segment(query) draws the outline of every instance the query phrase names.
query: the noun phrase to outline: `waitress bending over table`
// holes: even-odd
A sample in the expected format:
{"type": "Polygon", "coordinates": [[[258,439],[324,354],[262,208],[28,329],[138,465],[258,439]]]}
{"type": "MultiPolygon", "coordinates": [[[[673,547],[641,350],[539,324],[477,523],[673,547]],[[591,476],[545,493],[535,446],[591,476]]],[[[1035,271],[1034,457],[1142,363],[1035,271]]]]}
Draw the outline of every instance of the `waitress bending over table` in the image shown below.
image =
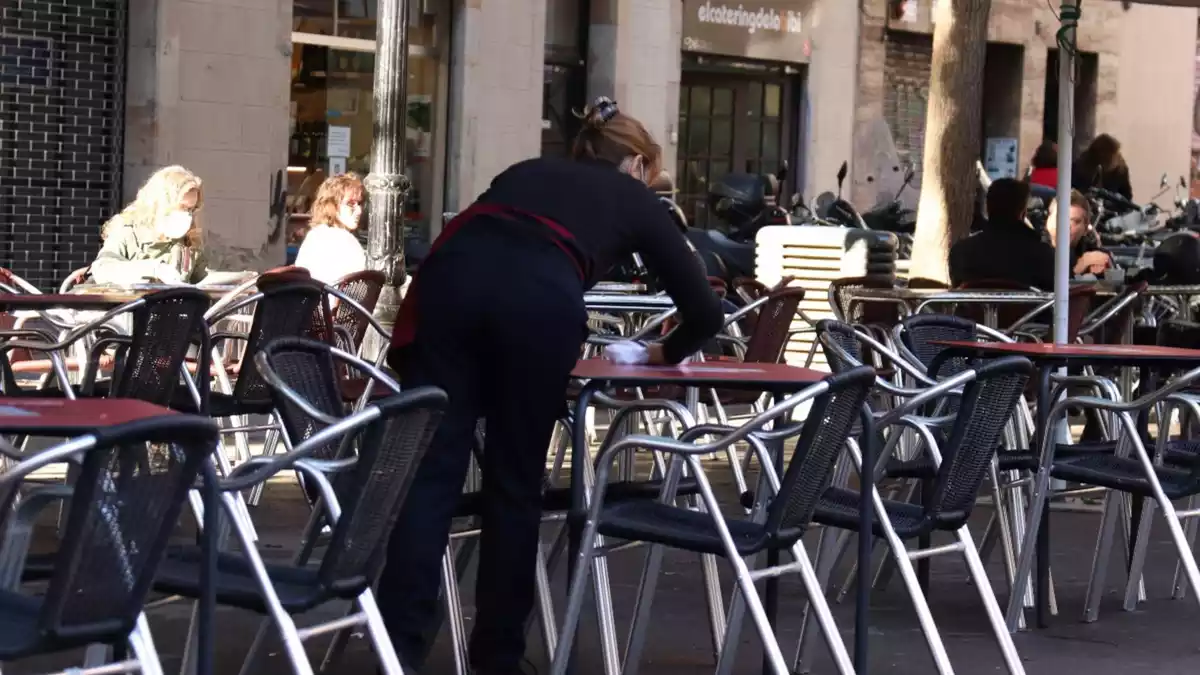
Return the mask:
{"type": "Polygon", "coordinates": [[[662,343],[648,345],[645,357],[653,364],[677,363],[696,351],[722,327],[724,313],[694,255],[647,183],[660,173],[661,149],[639,121],[619,111],[615,102],[602,97],[582,113],[583,127],[572,148],[573,161],[543,157],[520,162],[501,173],[476,203],[448,223],[431,248],[401,307],[388,356],[406,388],[434,384],[449,393],[449,407],[414,480],[392,534],[379,594],[382,613],[402,664],[419,670],[431,647],[423,636],[437,613],[441,560],[467,473],[477,418],[486,418],[487,436],[483,462],[482,535],[476,598],[477,615],[469,649],[472,672],[490,675],[516,675],[525,653],[525,620],[533,606],[542,491],[547,450],[554,425],[563,414],[565,390],[587,334],[584,294],[616,262],[638,251],[675,301],[682,325],[662,343]]]}

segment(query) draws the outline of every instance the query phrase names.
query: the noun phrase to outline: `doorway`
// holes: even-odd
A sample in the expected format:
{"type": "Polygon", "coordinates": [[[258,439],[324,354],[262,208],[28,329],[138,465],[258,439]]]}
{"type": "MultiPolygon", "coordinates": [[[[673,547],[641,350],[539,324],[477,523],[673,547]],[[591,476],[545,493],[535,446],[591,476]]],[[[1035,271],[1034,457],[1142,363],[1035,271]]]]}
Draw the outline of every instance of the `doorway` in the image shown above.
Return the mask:
{"type": "Polygon", "coordinates": [[[710,222],[707,199],[709,187],[731,172],[778,174],[785,159],[796,156],[793,145],[797,137],[793,84],[785,74],[766,74],[755,76],[685,71],[682,77],[679,108],[679,137],[676,172],[678,202],[692,225],[707,229],[717,223],[710,222]]]}

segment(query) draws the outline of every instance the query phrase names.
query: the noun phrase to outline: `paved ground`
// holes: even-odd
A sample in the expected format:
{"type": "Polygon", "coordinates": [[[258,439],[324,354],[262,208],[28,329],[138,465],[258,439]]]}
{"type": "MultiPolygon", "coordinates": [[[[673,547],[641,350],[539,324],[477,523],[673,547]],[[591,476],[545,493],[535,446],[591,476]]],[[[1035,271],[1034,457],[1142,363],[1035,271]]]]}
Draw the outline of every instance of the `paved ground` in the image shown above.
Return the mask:
{"type": "MultiPolygon", "coordinates": [[[[1099,622],[1087,625],[1079,621],[1098,519],[1095,513],[1055,512],[1053,560],[1061,613],[1048,630],[1021,634],[1016,639],[1028,673],[1046,675],[1076,672],[1103,675],[1143,671],[1163,675],[1200,673],[1200,646],[1195,628],[1200,614],[1192,600],[1178,602],[1168,599],[1175,556],[1159,525],[1147,576],[1150,600],[1133,613],[1120,611],[1120,566],[1115,564],[1099,622]]],[[[654,609],[655,621],[641,672],[656,675],[690,675],[711,672],[713,665],[698,565],[692,556],[670,554],[654,609]]],[[[966,583],[964,566],[947,558],[934,564],[932,607],[958,673],[1003,672],[1003,664],[981,610],[974,587],[966,583]]],[[[931,661],[902,586],[897,582],[873,596],[870,673],[895,674],[934,672],[931,661]]],[[[272,485],[256,514],[266,549],[273,555],[285,555],[307,514],[294,484],[285,482],[272,485]]],[[[235,674],[258,624],[257,616],[221,609],[218,618],[219,642],[218,666],[221,674],[235,674]]],[[[154,636],[169,672],[177,669],[189,607],[175,605],[157,609],[151,615],[154,636]]],[[[614,555],[612,570],[619,633],[623,636],[639,575],[642,553],[636,550],[614,555]]],[[[782,582],[780,634],[786,655],[794,650],[803,595],[797,579],[782,582]]],[[[356,639],[335,673],[372,674],[374,665],[364,640],[356,639]]],[[[16,663],[4,673],[31,673],[79,665],[78,654],[16,663]]],[[[583,652],[581,673],[600,674],[596,632],[589,626],[580,635],[583,652]]],[[[756,673],[761,656],[756,635],[747,629],[736,673],[756,673]]],[[[453,673],[448,642],[443,635],[425,674],[453,673]]],[[[850,600],[834,609],[848,645],[852,641],[853,609],[850,600]]],[[[289,672],[284,660],[275,655],[257,672],[265,674],[289,672]]],[[[537,638],[530,643],[530,658],[543,674],[547,663],[537,638]]],[[[822,653],[813,672],[833,672],[822,653]]],[[[323,654],[324,641],[317,641],[309,651],[315,661],[323,654]]],[[[994,583],[1000,583],[1002,568],[997,560],[990,568],[994,583]]],[[[555,588],[562,588],[562,571],[558,571],[555,588]]],[[[981,508],[976,520],[987,515],[987,508],[981,508]]],[[[983,529],[980,521],[974,529],[977,536],[983,529]]]]}

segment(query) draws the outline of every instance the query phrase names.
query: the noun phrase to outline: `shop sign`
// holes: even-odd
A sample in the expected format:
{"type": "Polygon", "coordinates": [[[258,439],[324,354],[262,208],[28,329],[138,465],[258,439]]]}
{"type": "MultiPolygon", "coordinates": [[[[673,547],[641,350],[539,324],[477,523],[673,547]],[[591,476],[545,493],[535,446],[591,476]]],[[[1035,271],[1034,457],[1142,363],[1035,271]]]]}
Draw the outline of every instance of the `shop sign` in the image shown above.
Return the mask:
{"type": "Polygon", "coordinates": [[[744,2],[733,0],[684,0],[683,33],[683,50],[688,51],[784,62],[807,62],[811,53],[809,41],[813,0],[748,0],[744,2]]]}

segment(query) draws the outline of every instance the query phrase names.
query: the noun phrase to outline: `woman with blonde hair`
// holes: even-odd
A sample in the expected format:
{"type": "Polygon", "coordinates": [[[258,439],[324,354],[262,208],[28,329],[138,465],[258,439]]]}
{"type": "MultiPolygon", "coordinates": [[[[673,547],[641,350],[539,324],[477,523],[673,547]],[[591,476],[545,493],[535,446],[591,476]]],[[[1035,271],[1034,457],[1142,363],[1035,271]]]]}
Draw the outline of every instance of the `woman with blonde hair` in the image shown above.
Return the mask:
{"type": "Polygon", "coordinates": [[[130,284],[149,281],[174,284],[198,282],[208,274],[201,242],[201,231],[195,217],[203,202],[202,181],[182,166],[168,166],[156,171],[139,190],[135,199],[120,213],[104,224],[101,234],[104,243],[90,270],[91,278],[98,283],[130,284]]]}
{"type": "Polygon", "coordinates": [[[469,464],[477,418],[488,420],[483,463],[481,558],[476,583],[476,613],[469,654],[472,671],[480,675],[516,675],[525,652],[525,621],[533,606],[543,478],[551,432],[563,409],[564,393],[588,332],[584,295],[615,263],[637,252],[675,302],[681,325],[664,340],[641,349],[644,362],[676,364],[700,349],[722,326],[724,315],[702,267],[650,186],[661,170],[662,150],[639,120],[621,112],[614,101],[603,97],[582,113],[583,127],[573,146],[572,159],[541,157],[520,162],[499,173],[485,193],[443,228],[402,302],[388,357],[407,388],[433,384],[447,392],[450,404],[417,470],[390,539],[386,567],[379,586],[380,610],[403,665],[419,670],[428,652],[427,630],[438,606],[440,565],[469,464]]]}
{"type": "Polygon", "coordinates": [[[365,251],[354,233],[358,228],[362,216],[365,191],[361,180],[356,174],[347,173],[328,178],[320,185],[312,204],[309,228],[300,247],[294,264],[308,269],[312,277],[327,284],[333,284],[345,276],[366,269],[365,251]]]}

